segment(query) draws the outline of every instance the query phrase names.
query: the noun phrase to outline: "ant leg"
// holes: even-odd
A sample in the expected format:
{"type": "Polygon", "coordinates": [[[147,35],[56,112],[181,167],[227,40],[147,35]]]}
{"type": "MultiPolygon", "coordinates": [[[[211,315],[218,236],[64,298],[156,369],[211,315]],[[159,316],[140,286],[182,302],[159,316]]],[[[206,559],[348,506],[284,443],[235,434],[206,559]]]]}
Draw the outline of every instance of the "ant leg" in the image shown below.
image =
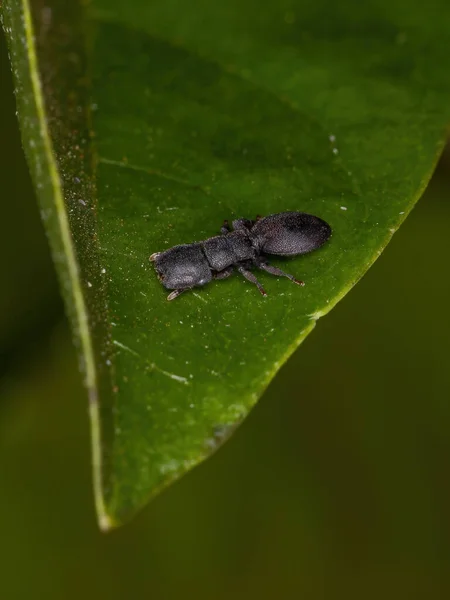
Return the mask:
{"type": "Polygon", "coordinates": [[[177,298],[179,295],[188,290],[192,288],[185,288],[183,289],[177,289],[173,291],[167,296],[167,300],[170,301],[171,301],[177,298]]]}
{"type": "Polygon", "coordinates": [[[225,279],[232,275],[234,270],[235,269],[231,266],[226,268],[221,271],[216,272],[213,276],[215,280],[220,280],[225,279]]]}
{"type": "Polygon", "coordinates": [[[298,285],[304,286],[305,285],[303,281],[297,279],[291,275],[274,266],[270,265],[263,261],[259,260],[255,261],[256,265],[261,269],[273,275],[286,277],[298,285]]]}
{"type": "Polygon", "coordinates": [[[248,270],[243,266],[241,265],[237,267],[239,272],[248,280],[254,284],[258,287],[258,289],[263,296],[267,296],[266,292],[255,276],[248,270]]]}
{"type": "Polygon", "coordinates": [[[221,228],[221,234],[224,235],[230,232],[231,230],[228,220],[224,220],[223,224],[221,228]]]}

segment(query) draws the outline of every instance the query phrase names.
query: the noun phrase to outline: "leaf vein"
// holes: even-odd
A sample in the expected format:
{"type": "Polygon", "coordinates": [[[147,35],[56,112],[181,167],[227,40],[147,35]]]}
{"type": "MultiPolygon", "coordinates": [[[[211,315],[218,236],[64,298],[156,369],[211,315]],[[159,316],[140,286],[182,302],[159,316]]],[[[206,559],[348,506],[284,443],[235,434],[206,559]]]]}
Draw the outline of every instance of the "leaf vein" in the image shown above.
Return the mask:
{"type": "Polygon", "coordinates": [[[188,379],[184,377],[170,372],[165,370],[153,363],[144,358],[137,352],[131,348],[119,341],[114,339],[113,344],[119,348],[126,351],[135,356],[144,362],[151,370],[162,374],[171,379],[181,383],[185,385],[189,385],[188,379]]]}
{"type": "Polygon", "coordinates": [[[205,195],[209,196],[210,195],[207,189],[198,184],[193,183],[187,180],[184,180],[158,170],[130,163],[107,158],[105,157],[98,157],[98,162],[101,164],[127,169],[152,175],[171,181],[175,182],[183,186],[202,191],[205,195]]]}

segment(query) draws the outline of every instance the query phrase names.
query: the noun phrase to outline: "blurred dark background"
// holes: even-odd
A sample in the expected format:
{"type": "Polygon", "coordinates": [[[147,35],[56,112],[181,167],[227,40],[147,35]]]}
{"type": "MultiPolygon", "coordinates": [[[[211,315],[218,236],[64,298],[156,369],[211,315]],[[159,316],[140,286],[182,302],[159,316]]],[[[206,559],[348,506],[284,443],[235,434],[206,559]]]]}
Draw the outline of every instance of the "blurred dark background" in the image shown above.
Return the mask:
{"type": "Polygon", "coordinates": [[[450,161],[444,157],[424,197],[378,261],[353,291],[324,319],[279,374],[245,423],[218,453],[154,500],[130,525],[104,536],[96,526],[91,484],[88,408],[33,191],[21,149],[5,43],[1,36],[0,129],[1,133],[0,304],[0,599],[68,600],[82,598],[224,599],[273,598],[450,598],[450,372],[448,363],[450,287],[449,278],[450,161]]]}

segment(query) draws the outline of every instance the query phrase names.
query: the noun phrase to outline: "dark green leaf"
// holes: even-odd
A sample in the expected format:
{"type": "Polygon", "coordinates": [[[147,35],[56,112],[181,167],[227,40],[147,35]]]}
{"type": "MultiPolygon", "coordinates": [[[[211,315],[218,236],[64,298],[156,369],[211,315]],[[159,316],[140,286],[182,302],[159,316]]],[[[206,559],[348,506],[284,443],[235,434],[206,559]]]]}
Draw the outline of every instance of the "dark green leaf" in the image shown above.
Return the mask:
{"type": "Polygon", "coordinates": [[[157,491],[212,451],[245,415],[289,355],[374,261],[425,188],[441,149],[450,115],[447,59],[450,48],[450,8],[444,0],[417,9],[413,2],[305,2],[205,2],[93,0],[86,9],[54,0],[30,13],[27,1],[7,0],[3,7],[4,25],[9,37],[24,142],[82,358],[91,403],[96,497],[101,526],[107,528],[126,520],[157,491]],[[306,281],[305,289],[261,274],[269,298],[238,277],[210,285],[169,304],[148,260],[150,253],[217,234],[224,218],[274,213],[283,210],[301,210],[323,217],[334,229],[332,241],[316,253],[290,262],[286,269],[306,281]]]}

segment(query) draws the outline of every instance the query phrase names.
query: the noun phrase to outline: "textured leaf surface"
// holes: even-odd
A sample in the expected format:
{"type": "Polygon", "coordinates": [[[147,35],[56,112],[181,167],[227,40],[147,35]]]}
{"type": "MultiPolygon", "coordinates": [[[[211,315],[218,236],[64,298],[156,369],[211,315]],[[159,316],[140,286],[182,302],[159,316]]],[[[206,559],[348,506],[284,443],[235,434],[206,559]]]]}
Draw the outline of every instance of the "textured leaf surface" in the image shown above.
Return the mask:
{"type": "Polygon", "coordinates": [[[10,0],[3,5],[4,25],[9,37],[24,143],[83,361],[91,404],[97,506],[102,527],[107,528],[130,517],[150,496],[214,449],[249,410],[283,362],[313,328],[316,320],[331,308],[368,269],[420,195],[433,170],[448,125],[450,80],[446,60],[450,46],[450,9],[443,0],[418,10],[409,2],[299,2],[263,3],[250,0],[222,3],[94,0],[86,9],[74,4],[70,13],[55,0],[30,12],[28,4],[10,0]],[[169,305],[147,258],[152,252],[217,234],[223,219],[282,211],[300,210],[322,216],[334,229],[332,240],[318,252],[289,262],[286,269],[307,282],[304,288],[261,274],[269,296],[263,299],[249,283],[236,277],[184,295],[169,305]]]}

